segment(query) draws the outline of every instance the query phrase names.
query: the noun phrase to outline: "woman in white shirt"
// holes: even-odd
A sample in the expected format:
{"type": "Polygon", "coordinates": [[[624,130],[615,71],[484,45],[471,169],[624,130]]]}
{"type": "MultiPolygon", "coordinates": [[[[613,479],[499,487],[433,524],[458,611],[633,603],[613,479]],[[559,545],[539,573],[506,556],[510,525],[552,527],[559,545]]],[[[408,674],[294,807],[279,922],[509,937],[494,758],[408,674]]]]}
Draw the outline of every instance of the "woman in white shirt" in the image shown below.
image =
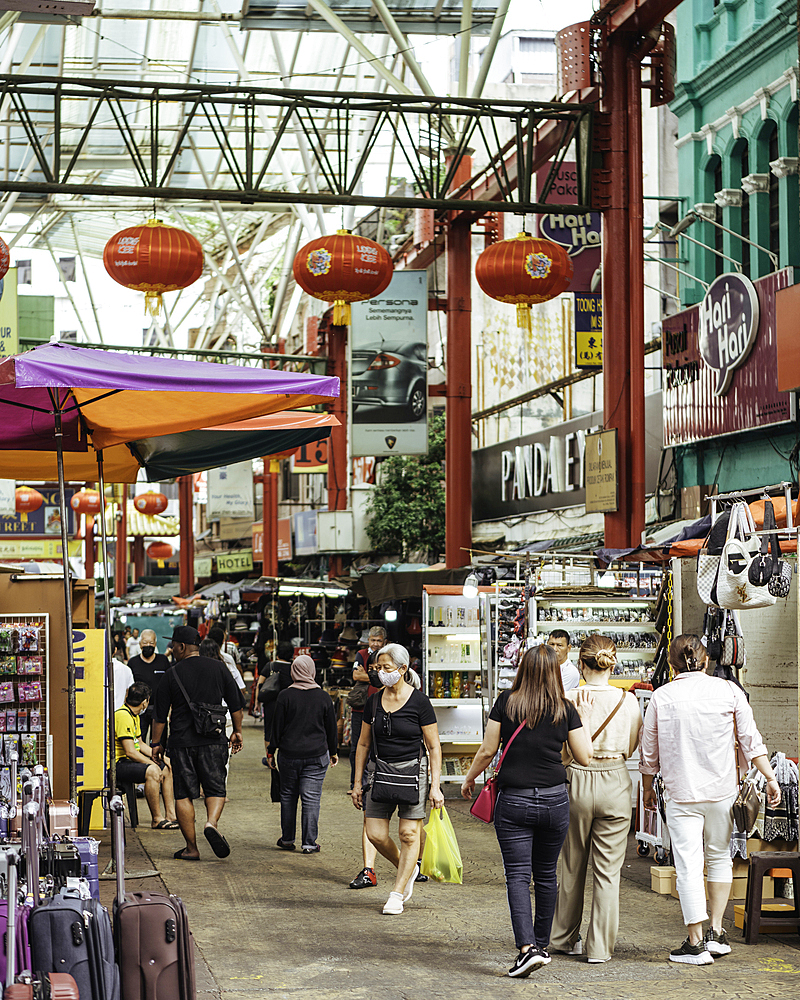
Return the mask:
{"type": "Polygon", "coordinates": [[[622,689],[610,685],[609,680],[617,661],[615,643],[607,636],[591,635],[581,645],[578,664],[586,686],[566,693],[567,698],[576,702],[587,690],[593,695],[587,726],[592,734],[593,758],[585,767],[574,761],[567,766],[570,806],[570,824],[562,855],[562,874],[551,937],[551,948],[572,955],[584,954],[580,934],[588,860],[591,852],[594,877],[592,902],[586,938],[586,954],[590,963],[603,963],[610,959],[614,951],[619,921],[619,883],[631,818],[631,781],[625,762],[637,745],[642,721],[636,697],[622,689]]]}
{"type": "Polygon", "coordinates": [[[740,751],[767,778],[767,802],[774,807],[780,803],[780,789],[768,760],[767,750],[742,689],[726,680],[706,674],[708,656],[698,636],[684,633],[671,642],[668,659],[676,674],[674,680],[656,690],[647,709],[642,737],[640,766],[645,808],[657,807],[653,779],[660,769],[665,789],[667,822],[677,877],[677,888],[688,936],[681,946],[670,953],[670,961],[696,965],[713,964],[714,957],[730,953],[731,948],[721,922],[733,882],[730,843],[732,828],[731,807],[738,791],[737,760],[734,741],[737,737],[740,751]],[[709,920],[703,878],[704,861],[707,867],[710,925],[703,935],[703,922],[709,920]]]}

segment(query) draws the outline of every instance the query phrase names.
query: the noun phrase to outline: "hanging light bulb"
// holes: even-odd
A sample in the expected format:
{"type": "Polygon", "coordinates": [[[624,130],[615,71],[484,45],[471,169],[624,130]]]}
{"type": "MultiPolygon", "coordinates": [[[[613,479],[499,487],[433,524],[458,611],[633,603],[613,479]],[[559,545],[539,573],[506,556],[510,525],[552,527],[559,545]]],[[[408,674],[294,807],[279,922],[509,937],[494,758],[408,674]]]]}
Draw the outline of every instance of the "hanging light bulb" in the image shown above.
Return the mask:
{"type": "Polygon", "coordinates": [[[464,598],[473,599],[478,596],[478,578],[475,572],[471,571],[464,581],[462,593],[464,598]]]}

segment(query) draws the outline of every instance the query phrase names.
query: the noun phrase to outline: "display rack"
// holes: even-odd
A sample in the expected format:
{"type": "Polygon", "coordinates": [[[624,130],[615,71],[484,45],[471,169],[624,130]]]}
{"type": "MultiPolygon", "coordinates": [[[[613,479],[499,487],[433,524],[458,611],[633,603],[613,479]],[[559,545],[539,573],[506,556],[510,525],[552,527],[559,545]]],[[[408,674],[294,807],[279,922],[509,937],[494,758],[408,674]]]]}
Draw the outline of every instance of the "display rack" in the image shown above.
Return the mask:
{"type": "Polygon", "coordinates": [[[423,589],[422,644],[426,692],[432,703],[436,715],[442,749],[442,782],[461,782],[483,738],[488,679],[481,654],[481,630],[478,598],[465,598],[461,587],[425,585],[423,589]]]}
{"type": "MultiPolygon", "coordinates": [[[[506,625],[501,614],[501,607],[510,605],[522,607],[524,602],[524,583],[520,581],[498,581],[491,590],[480,595],[481,607],[482,656],[488,678],[488,691],[489,705],[493,704],[500,692],[511,688],[518,664],[518,656],[508,656],[506,650],[509,645],[508,637],[504,633],[506,625]]],[[[528,631],[526,619],[520,639],[520,648],[524,648],[525,639],[528,631]]]]}

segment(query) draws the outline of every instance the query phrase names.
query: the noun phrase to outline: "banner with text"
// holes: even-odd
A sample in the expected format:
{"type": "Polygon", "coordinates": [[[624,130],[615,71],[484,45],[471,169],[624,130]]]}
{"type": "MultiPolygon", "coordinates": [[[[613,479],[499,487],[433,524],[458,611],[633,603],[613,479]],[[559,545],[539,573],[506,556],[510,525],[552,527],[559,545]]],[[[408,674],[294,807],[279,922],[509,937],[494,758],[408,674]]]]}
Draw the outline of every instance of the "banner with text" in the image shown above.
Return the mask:
{"type": "Polygon", "coordinates": [[[0,279],[0,358],[9,357],[18,353],[18,311],[17,288],[17,270],[15,266],[9,269],[5,276],[0,279]]]}
{"type": "Polygon", "coordinates": [[[232,465],[224,466],[208,471],[207,520],[211,521],[222,517],[254,519],[253,475],[251,462],[247,461],[232,465]]]}
{"type": "Polygon", "coordinates": [[[353,304],[350,344],[351,402],[351,452],[354,457],[399,454],[425,454],[427,450],[427,275],[425,271],[396,271],[389,286],[384,293],[366,302],[353,304]]]}
{"type": "MultiPolygon", "coordinates": [[[[94,629],[72,630],[72,650],[75,664],[76,686],[76,770],[78,788],[97,789],[106,786],[105,763],[108,758],[108,742],[105,685],[105,631],[94,629]]],[[[102,805],[98,798],[92,809],[90,829],[103,829],[104,822],[102,805]]]]}

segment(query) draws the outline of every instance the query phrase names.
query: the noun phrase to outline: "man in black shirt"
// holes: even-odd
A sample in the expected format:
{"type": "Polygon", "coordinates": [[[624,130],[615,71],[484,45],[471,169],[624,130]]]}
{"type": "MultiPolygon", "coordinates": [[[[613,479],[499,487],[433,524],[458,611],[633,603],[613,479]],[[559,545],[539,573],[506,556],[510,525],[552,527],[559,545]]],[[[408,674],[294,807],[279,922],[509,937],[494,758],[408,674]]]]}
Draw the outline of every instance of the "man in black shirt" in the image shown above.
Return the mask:
{"type": "Polygon", "coordinates": [[[128,664],[133,674],[135,681],[146,684],[152,692],[149,706],[139,717],[141,729],[141,739],[146,743],[152,722],[155,698],[164,675],[170,664],[166,656],[157,652],[157,637],[155,631],[146,628],[140,635],[140,653],[130,658],[128,664]]]}
{"type": "Polygon", "coordinates": [[[152,745],[154,760],[163,759],[162,733],[171,708],[169,746],[173,771],[177,818],[187,847],[174,853],[176,859],[197,861],[200,857],[196,839],[194,799],[203,794],[207,813],[204,834],[217,857],[227,857],[231,849],[217,828],[226,797],[226,768],[229,752],[238,753],[242,748],[243,701],[233,677],[223,662],[199,655],[199,633],[191,626],[178,626],[173,631],[172,650],[176,665],[165,674],[156,697],[152,745]],[[229,708],[234,725],[229,742],[223,732],[218,736],[203,736],[196,730],[190,702],[195,704],[218,705],[224,702],[229,708]]]}

